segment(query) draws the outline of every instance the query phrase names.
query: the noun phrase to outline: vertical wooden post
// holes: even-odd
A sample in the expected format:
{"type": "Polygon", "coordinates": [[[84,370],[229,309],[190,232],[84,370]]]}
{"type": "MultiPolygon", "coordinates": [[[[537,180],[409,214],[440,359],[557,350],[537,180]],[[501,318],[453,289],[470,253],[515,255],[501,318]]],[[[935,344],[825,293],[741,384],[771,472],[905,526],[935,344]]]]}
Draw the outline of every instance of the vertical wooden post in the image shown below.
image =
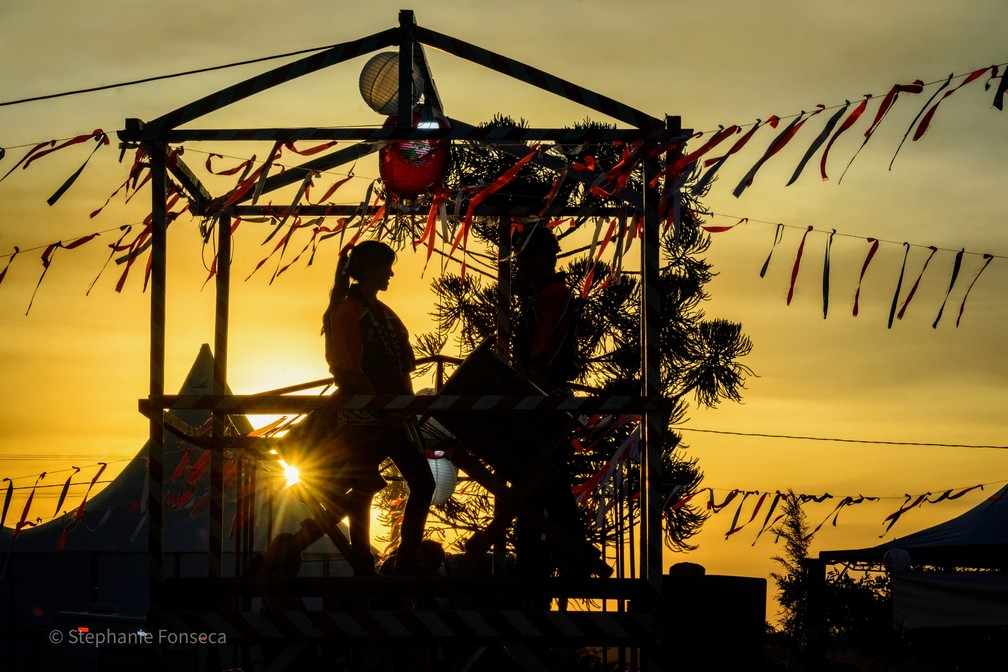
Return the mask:
{"type": "MultiPolygon", "coordinates": [[[[230,286],[231,242],[231,216],[223,213],[217,221],[218,250],[216,282],[214,365],[213,394],[218,395],[226,394],[227,388],[228,330],[230,286]]],[[[226,414],[215,409],[213,413],[212,432],[213,436],[211,462],[211,483],[209,507],[210,512],[209,539],[209,577],[221,577],[223,572],[223,518],[224,460],[223,443],[227,420],[226,414]]],[[[241,554],[236,544],[236,556],[241,554]]]]}
{"type": "Polygon", "coordinates": [[[506,358],[510,358],[513,329],[512,328],[510,310],[512,294],[511,279],[511,259],[512,253],[509,216],[500,216],[497,224],[498,234],[497,285],[497,341],[498,351],[506,358]]]}
{"type": "MultiPolygon", "coordinates": [[[[658,604],[662,593],[663,539],[660,488],[660,475],[664,428],[663,413],[653,405],[662,399],[662,387],[660,373],[660,345],[659,332],[661,316],[660,283],[660,244],[659,197],[658,190],[649,186],[658,173],[659,168],[653,160],[645,160],[643,170],[644,197],[643,232],[641,251],[641,394],[651,402],[650,408],[644,412],[641,424],[641,488],[641,576],[649,585],[652,599],[658,604]]],[[[646,655],[646,670],[661,669],[653,647],[646,655]]]]}
{"type": "Polygon", "coordinates": [[[151,163],[152,224],[149,383],[150,406],[148,472],[149,486],[147,506],[148,514],[148,556],[149,612],[156,613],[164,606],[164,511],[163,507],[164,451],[164,421],[160,398],[164,395],[165,381],[166,270],[167,188],[167,144],[157,141],[148,147],[151,163]]]}
{"type": "MultiPolygon", "coordinates": [[[[512,295],[511,282],[511,258],[512,254],[510,224],[510,218],[504,215],[500,215],[497,222],[498,248],[497,273],[497,303],[496,338],[498,352],[509,362],[511,358],[512,329],[510,308],[512,295]]],[[[506,563],[506,543],[503,536],[495,541],[493,549],[494,565],[502,568],[506,563]]],[[[494,500],[495,509],[497,504],[495,495],[494,500]]]]}
{"type": "Polygon", "coordinates": [[[397,126],[401,128],[410,128],[413,124],[413,70],[414,40],[413,29],[415,25],[414,13],[410,10],[401,10],[399,14],[400,31],[399,56],[398,118],[397,126]]]}

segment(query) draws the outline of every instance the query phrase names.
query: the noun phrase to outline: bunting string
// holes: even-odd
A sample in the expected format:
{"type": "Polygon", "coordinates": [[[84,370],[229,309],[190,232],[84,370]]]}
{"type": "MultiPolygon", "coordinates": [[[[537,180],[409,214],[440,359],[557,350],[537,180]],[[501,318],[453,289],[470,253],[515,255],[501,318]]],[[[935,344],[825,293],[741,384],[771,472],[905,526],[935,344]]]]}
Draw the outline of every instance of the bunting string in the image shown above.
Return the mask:
{"type": "MultiPolygon", "coordinates": [[[[838,138],[852,128],[876,100],[879,104],[859,146],[841,175],[840,181],[862,149],[889,116],[901,94],[918,95],[931,86],[937,87],[903,136],[919,142],[933,124],[939,107],[954,93],[983,78],[985,90],[994,90],[992,107],[1001,111],[1008,80],[1008,69],[1001,64],[976,68],[969,73],[925,84],[919,78],[908,84],[894,84],[882,97],[867,93],[852,111],[850,100],[836,108],[804,154],[787,184],[793,183],[824,144],[819,170],[824,181],[828,180],[827,159],[838,138]]],[[[739,153],[763,125],[778,128],[783,118],[771,114],[765,122],[759,119],[720,157],[706,158],[730,138],[743,132],[740,125],[719,126],[716,131],[696,133],[689,141],[702,140],[698,149],[683,149],[660,177],[672,182],[689,166],[702,164],[705,170],[693,188],[693,193],[701,194],[727,159],[739,153]]],[[[239,160],[231,166],[218,165],[226,158],[222,154],[206,153],[205,166],[208,173],[220,176],[240,175],[234,188],[215,202],[216,206],[226,208],[251,193],[255,203],[275,165],[282,173],[287,168],[279,162],[285,150],[304,157],[318,154],[335,146],[336,142],[326,142],[301,150],[291,142],[277,142],[265,161],[256,169],[255,157],[239,160]]],[[[266,241],[274,237],[292,216],[295,222],[284,234],[281,248],[271,253],[279,256],[270,283],[299,260],[309,248],[313,249],[330,234],[345,234],[347,223],[330,230],[296,220],[296,206],[303,200],[311,205],[312,175],[307,175],[291,205],[277,217],[266,241]],[[297,229],[311,229],[310,240],[293,261],[285,262],[285,253],[297,229]]],[[[93,139],[95,145],[82,164],[49,199],[51,205],[73,184],[97,149],[109,145],[109,137],[101,128],[66,139],[45,141],[29,146],[25,154],[0,178],[1,183],[19,168],[23,170],[47,156],[93,139]]],[[[799,112],[774,138],[734,191],[738,197],[751,185],[758,170],[797,136],[808,120],[829,108],[819,103],[811,113],[799,112]]],[[[618,190],[642,160],[657,150],[642,143],[625,146],[619,163],[601,175],[592,186],[595,193],[611,194],[618,190]]],[[[127,178],[91,216],[99,214],[115,196],[125,189],[127,203],[150,178],[148,160],[138,148],[127,178]]],[[[120,291],[136,258],[150,246],[150,233],[146,225],[124,251],[123,244],[128,230],[120,227],[120,240],[109,248],[128,254],[116,262],[125,266],[116,291],[120,291]]],[[[466,272],[466,245],[473,206],[507,181],[507,173],[470,198],[470,206],[461,225],[453,232],[450,258],[459,246],[463,247],[462,274],[466,272]]],[[[441,215],[443,240],[447,221],[446,210],[449,194],[442,194],[440,201],[432,203],[422,241],[427,244],[429,261],[437,234],[436,213],[441,215]]],[[[57,241],[44,247],[43,269],[28,306],[28,312],[57,250],[84,244],[96,234],[66,243],[57,241]]],[[[949,289],[932,326],[936,329],[962,266],[964,249],[957,256],[949,289]]],[[[354,174],[334,182],[318,202],[327,202],[354,174]]],[[[388,215],[385,210],[367,221],[362,212],[356,235],[388,215]]],[[[983,271],[997,255],[984,254],[983,262],[966,291],[967,297],[983,271]]],[[[917,288],[916,281],[894,318],[901,320],[917,288]]],[[[0,272],[1,284],[21,248],[17,245],[0,272]]],[[[774,249],[780,241],[780,226],[760,276],[764,276],[774,249]]],[[[828,273],[824,273],[824,317],[828,310],[828,273]]],[[[907,263],[905,259],[895,297],[897,301],[907,263]]],[[[704,226],[709,233],[725,232],[729,228],[704,226]]],[[[530,156],[521,158],[508,173],[516,172],[530,156]]],[[[966,302],[964,296],[955,324],[959,326],[966,302]]],[[[796,272],[804,248],[800,247],[792,273],[796,272]]],[[[789,288],[788,301],[794,295],[796,275],[789,288]]],[[[592,169],[586,158],[584,164],[571,169],[592,169]]],[[[186,210],[187,204],[170,215],[174,218],[186,210]]],[[[171,149],[171,158],[183,152],[183,148],[171,149]]],[[[889,321],[890,329],[893,319],[891,308],[889,321]]],[[[625,252],[617,242],[617,252],[625,252]]]]}
{"type": "MultiPolygon", "coordinates": [[[[823,274],[823,316],[827,317],[829,305],[832,246],[835,235],[868,241],[869,249],[862,265],[855,289],[853,315],[858,316],[862,284],[869,266],[883,242],[890,244],[901,244],[904,248],[904,256],[889,314],[888,329],[892,326],[893,318],[902,320],[909,305],[916,293],[926,270],[939,249],[935,246],[912,245],[908,242],[897,243],[893,241],[847,234],[838,234],[836,230],[820,231],[809,225],[804,228],[792,268],[786,303],[790,305],[795,293],[798,274],[809,234],[814,232],[826,234],[823,274]],[[907,265],[907,256],[912,247],[921,247],[930,251],[902,304],[898,304],[907,265]]],[[[994,259],[1004,259],[1008,257],[988,253],[968,252],[963,248],[955,252],[951,279],[938,315],[932,326],[936,328],[949,297],[954,289],[965,255],[982,257],[982,264],[972,279],[959,308],[964,311],[966,300],[980,276],[994,259]]],[[[763,224],[775,224],[775,229],[771,249],[759,273],[761,278],[765,277],[774,252],[782,240],[784,228],[798,229],[798,226],[741,218],[735,224],[724,226],[704,225],[703,229],[710,233],[725,233],[735,228],[738,224],[751,221],[763,224]]],[[[957,328],[961,322],[961,312],[956,321],[957,328]]],[[[715,217],[733,217],[735,216],[714,214],[715,217]]]]}
{"type": "MultiPolygon", "coordinates": [[[[705,509],[715,516],[734,504],[733,513],[725,535],[726,540],[754,523],[766,508],[760,527],[753,540],[753,545],[767,529],[772,530],[784,515],[777,513],[780,503],[788,498],[787,491],[779,489],[774,491],[737,488],[726,490],[704,486],[682,497],[673,492],[665,507],[673,510],[679,509],[699,498],[703,498],[705,509]],[[747,502],[754,502],[751,509],[746,509],[747,502]]],[[[167,483],[179,485],[179,491],[166,494],[166,503],[169,510],[183,510],[190,507],[189,515],[194,517],[209,501],[205,495],[197,499],[195,485],[208,474],[211,452],[203,450],[194,462],[191,458],[191,446],[186,446],[167,483]]],[[[72,486],[87,486],[81,500],[70,515],[63,514],[64,526],[58,545],[62,551],[70,533],[84,520],[90,495],[108,466],[107,461],[86,467],[72,466],[60,490],[52,520],[58,518],[72,486]],[[90,479],[75,483],[74,479],[84,471],[97,467],[90,479]]],[[[904,515],[925,505],[957,500],[976,490],[982,490],[993,483],[979,483],[964,487],[951,487],[937,491],[903,495],[903,502],[882,520],[883,538],[904,515]]],[[[843,510],[863,503],[894,499],[893,496],[867,495],[863,494],[836,496],[828,492],[816,493],[799,493],[795,495],[801,503],[837,502],[808,535],[809,540],[829,522],[835,528],[843,510]]],[[[572,490],[583,505],[591,491],[599,491],[600,483],[615,475],[617,464],[627,458],[639,459],[633,449],[640,435],[633,431],[616,451],[606,466],[572,490]]],[[[590,418],[582,438],[588,445],[578,445],[578,450],[587,450],[597,441],[616,428],[639,420],[639,416],[622,415],[590,418]]],[[[37,526],[45,521],[42,517],[32,518],[33,503],[42,482],[49,472],[42,471],[37,477],[26,476],[21,479],[35,478],[31,486],[23,486],[29,492],[14,530],[14,538],[24,528],[37,526]]],[[[5,477],[0,482],[7,483],[0,523],[4,525],[16,489],[13,478],[5,477]]],[[[225,487],[234,486],[237,476],[237,458],[231,458],[225,466],[225,487]]],[[[137,511],[145,513],[145,501],[135,501],[119,525],[120,529],[137,511]]],[[[109,519],[106,511],[99,523],[99,527],[109,519]]]]}

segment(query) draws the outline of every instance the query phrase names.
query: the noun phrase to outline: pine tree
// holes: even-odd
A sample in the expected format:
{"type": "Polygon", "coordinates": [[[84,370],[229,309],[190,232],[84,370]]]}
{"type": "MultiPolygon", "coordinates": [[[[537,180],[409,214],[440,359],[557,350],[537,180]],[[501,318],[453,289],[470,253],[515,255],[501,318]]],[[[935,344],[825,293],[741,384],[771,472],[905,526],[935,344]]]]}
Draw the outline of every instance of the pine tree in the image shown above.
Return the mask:
{"type": "Polygon", "coordinates": [[[778,601],[782,609],[782,621],[783,629],[794,641],[799,643],[806,623],[810,586],[805,567],[810,542],[809,529],[800,499],[793,491],[789,490],[786,495],[783,521],[773,530],[785,543],[784,554],[773,556],[773,560],[781,566],[782,572],[771,572],[771,578],[776,582],[778,601]]]}
{"type": "MultiPolygon", "coordinates": [[[[666,546],[681,551],[694,549],[689,540],[698,532],[707,514],[693,505],[677,506],[679,501],[697,491],[704,475],[696,458],[686,457],[680,435],[673,428],[685,418],[691,401],[709,408],[724,400],[739,401],[749,369],[739,361],[752,347],[740,324],[721,319],[707,319],[701,307],[708,297],[704,288],[714,273],[702,256],[711,241],[701,226],[707,213],[698,199],[689,195],[688,180],[677,226],[663,225],[660,243],[661,264],[659,286],[662,316],[659,332],[661,358],[660,377],[662,396],[670,401],[661,458],[661,495],[664,505],[666,546]]],[[[640,394],[641,342],[640,275],[626,272],[619,265],[589,258],[590,245],[576,239],[575,229],[563,227],[559,235],[566,254],[562,268],[575,297],[587,286],[578,327],[580,370],[576,382],[594,388],[599,396],[640,394]]],[[[500,221],[498,217],[478,217],[473,221],[467,276],[445,274],[433,281],[436,329],[417,338],[418,355],[427,356],[449,351],[463,357],[485,339],[496,336],[499,303],[495,269],[500,221]]],[[[592,498],[582,512],[597,544],[613,538],[640,518],[635,502],[640,487],[637,454],[631,451],[601,488],[606,498],[592,498]]],[[[555,186],[552,204],[582,207],[620,207],[620,200],[591,193],[581,182],[560,179],[560,175],[531,163],[519,175],[524,182],[505,192],[503,202],[513,205],[538,202],[555,186]]],[[[478,144],[453,146],[452,170],[446,186],[456,193],[470,193],[513,166],[522,148],[478,144]]],[[[467,487],[466,497],[454,497],[444,506],[432,510],[427,530],[436,535],[479,530],[492,514],[492,501],[479,487],[467,487]]],[[[585,451],[575,451],[569,466],[577,484],[604,470],[619,446],[635,431],[634,423],[618,426],[585,451]]],[[[577,163],[605,172],[626,156],[624,148],[610,144],[570,146],[551,145],[545,153],[565,166],[577,163]]],[[[609,248],[625,252],[623,245],[640,245],[625,233],[637,222],[630,217],[618,217],[619,226],[609,248]]],[[[389,489],[381,496],[388,523],[397,517],[393,506],[401,494],[389,489]]],[[[486,125],[498,128],[524,128],[524,123],[499,115],[486,125]]],[[[631,174],[628,189],[643,190],[641,171],[631,174]]],[[[518,297],[507,307],[514,325],[520,312],[518,297]]],[[[598,130],[611,127],[587,120],[576,127],[598,130]]],[[[587,221],[605,231],[611,219],[587,221]]],[[[457,211],[465,212],[465,197],[457,211]]]]}

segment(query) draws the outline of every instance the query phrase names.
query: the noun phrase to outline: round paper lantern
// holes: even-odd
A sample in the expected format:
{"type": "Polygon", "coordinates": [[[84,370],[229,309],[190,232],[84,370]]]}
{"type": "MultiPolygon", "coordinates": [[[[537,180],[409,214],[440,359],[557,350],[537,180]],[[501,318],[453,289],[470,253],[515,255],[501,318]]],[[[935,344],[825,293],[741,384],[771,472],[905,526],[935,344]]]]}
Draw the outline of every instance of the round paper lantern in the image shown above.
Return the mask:
{"type": "Polygon", "coordinates": [[[910,554],[905,550],[898,548],[894,548],[887,551],[883,557],[883,564],[887,572],[891,574],[902,574],[909,570],[911,562],[910,554]]]}
{"type": "Polygon", "coordinates": [[[428,457],[428,461],[435,483],[435,487],[431,502],[435,506],[443,505],[452,495],[456,487],[458,470],[456,466],[440,451],[434,451],[434,455],[440,453],[442,457],[428,457]]]}
{"type": "MultiPolygon", "coordinates": [[[[447,172],[450,153],[450,143],[446,140],[405,140],[401,141],[390,141],[379,150],[379,171],[387,189],[395,197],[410,199],[441,185],[447,172]]],[[[420,122],[420,115],[414,115],[413,126],[422,129],[426,123],[432,124],[439,128],[448,126],[443,120],[437,119],[427,122],[420,122]]],[[[397,124],[397,117],[393,116],[387,119],[384,125],[388,127],[397,124]]]]}
{"type": "MultiPolygon", "coordinates": [[[[399,69],[399,54],[395,52],[382,52],[371,58],[365,65],[361,73],[359,81],[360,92],[364,100],[372,109],[381,114],[388,115],[398,113],[399,69]]],[[[414,64],[413,69],[413,99],[411,108],[418,102],[423,88],[423,81],[418,68],[414,64]]]]}

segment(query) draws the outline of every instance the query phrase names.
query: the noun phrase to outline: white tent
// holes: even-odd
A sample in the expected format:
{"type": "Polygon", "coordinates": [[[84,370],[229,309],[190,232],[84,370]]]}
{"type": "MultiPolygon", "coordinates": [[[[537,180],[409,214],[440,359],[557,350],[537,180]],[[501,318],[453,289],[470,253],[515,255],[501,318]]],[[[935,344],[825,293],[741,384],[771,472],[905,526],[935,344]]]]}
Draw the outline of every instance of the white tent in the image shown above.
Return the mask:
{"type": "Polygon", "coordinates": [[[907,629],[941,627],[1008,627],[1008,554],[1008,484],[973,508],[957,517],[915,533],[869,548],[820,552],[819,559],[826,563],[856,562],[882,564],[889,553],[889,567],[894,569],[892,590],[895,625],[907,629]],[[922,566],[948,571],[907,571],[922,566]]]}
{"type": "MultiPolygon", "coordinates": [[[[8,635],[0,641],[0,669],[11,660],[11,649],[20,641],[21,654],[35,632],[45,633],[54,626],[59,612],[80,612],[88,609],[142,617],[147,612],[147,452],[146,444],[112,483],[87,501],[84,517],[73,524],[74,511],[36,527],[23,529],[15,536],[10,528],[0,528],[0,560],[3,571],[0,586],[0,631],[8,635]],[[62,549],[59,541],[67,533],[62,549]]],[[[165,462],[164,563],[167,577],[207,576],[209,561],[209,506],[204,505],[209,491],[209,468],[198,464],[205,452],[165,432],[165,462]]],[[[307,509],[284,489],[279,479],[272,486],[273,498],[257,497],[255,517],[254,551],[264,551],[268,542],[267,532],[297,531],[301,521],[310,516],[307,509]]],[[[350,568],[327,537],[322,537],[303,554],[302,576],[350,575],[350,568]]],[[[211,394],[213,378],[213,355],[204,343],[181,389],[179,394],[211,394]]],[[[224,573],[233,576],[235,568],[233,525],[235,513],[234,486],[224,488],[224,573]]],[[[180,410],[171,412],[191,426],[200,427],[210,419],[208,411],[180,410]]],[[[239,431],[246,432],[251,429],[244,417],[233,418],[239,431]]]]}

